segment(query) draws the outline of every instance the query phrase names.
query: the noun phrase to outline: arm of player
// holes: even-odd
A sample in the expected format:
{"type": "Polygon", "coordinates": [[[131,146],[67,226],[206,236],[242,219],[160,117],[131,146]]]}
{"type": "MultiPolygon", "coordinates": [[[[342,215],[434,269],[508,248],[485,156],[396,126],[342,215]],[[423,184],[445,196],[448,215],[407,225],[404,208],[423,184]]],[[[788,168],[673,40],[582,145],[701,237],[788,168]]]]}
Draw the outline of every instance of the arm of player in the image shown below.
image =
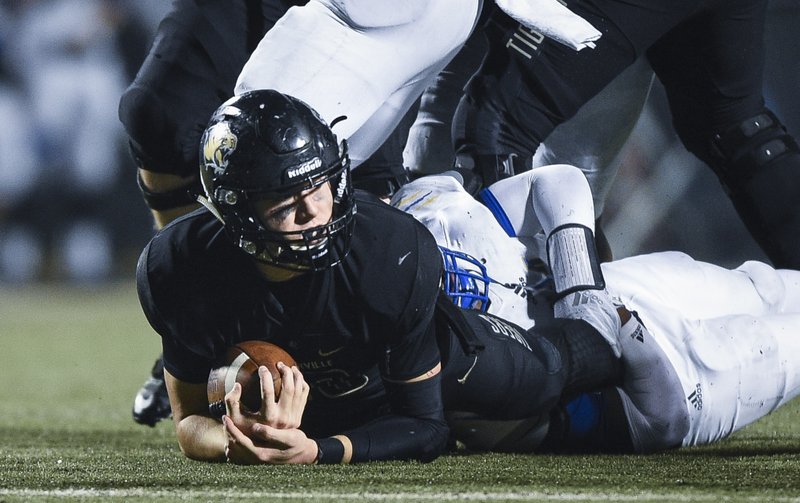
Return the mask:
{"type": "MultiPolygon", "coordinates": [[[[323,439],[310,439],[298,428],[278,428],[264,424],[254,424],[250,436],[241,431],[229,415],[224,418],[225,429],[228,436],[226,455],[231,462],[245,464],[277,464],[346,463],[393,459],[429,461],[436,458],[445,448],[448,435],[441,402],[440,380],[441,364],[420,376],[406,381],[387,383],[387,391],[390,395],[394,413],[387,415],[360,427],[323,439]]],[[[237,397],[233,391],[225,400],[233,402],[237,397]]],[[[265,389],[271,386],[271,379],[267,379],[265,389]]],[[[282,400],[286,390],[281,393],[282,400]]]]}
{"type": "Polygon", "coordinates": [[[225,433],[220,424],[209,415],[206,384],[197,384],[181,381],[165,370],[164,374],[174,421],[179,446],[184,455],[192,459],[204,461],[225,461],[224,447],[226,442],[225,433]]]}
{"type": "Polygon", "coordinates": [[[449,430],[444,418],[441,390],[441,364],[437,363],[433,368],[417,377],[401,381],[391,381],[384,378],[384,384],[392,408],[392,412],[360,427],[349,430],[331,438],[318,440],[321,456],[320,463],[350,463],[383,460],[414,460],[429,462],[439,456],[446,448],[449,430]]]}
{"type": "MultiPolygon", "coordinates": [[[[275,443],[280,444],[278,449],[271,448],[280,454],[272,457],[283,462],[313,462],[317,454],[317,446],[298,429],[308,395],[308,387],[297,368],[281,365],[283,389],[280,398],[276,403],[273,382],[268,370],[263,367],[259,370],[262,381],[263,402],[262,409],[258,414],[247,414],[240,410],[241,387],[237,382],[233,391],[226,395],[226,407],[229,413],[225,420],[228,426],[233,425],[232,417],[236,419],[241,429],[236,428],[238,434],[252,444],[242,429],[255,439],[265,431],[278,431],[277,437],[269,446],[274,447],[275,443]],[[310,454],[304,457],[298,447],[305,438],[305,452],[310,454]]],[[[238,447],[244,440],[232,448],[229,428],[224,428],[209,415],[206,385],[183,382],[165,370],[165,380],[169,394],[178,441],[182,452],[189,458],[204,461],[229,461],[245,464],[256,462],[238,447]]]]}

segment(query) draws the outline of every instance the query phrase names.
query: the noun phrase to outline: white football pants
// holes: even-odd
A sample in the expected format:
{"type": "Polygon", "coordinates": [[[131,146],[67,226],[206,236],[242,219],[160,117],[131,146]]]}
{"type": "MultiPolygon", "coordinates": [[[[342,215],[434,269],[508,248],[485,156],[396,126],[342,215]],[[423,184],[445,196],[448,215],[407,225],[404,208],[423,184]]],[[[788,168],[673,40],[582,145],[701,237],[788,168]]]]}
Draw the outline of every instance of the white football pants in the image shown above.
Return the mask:
{"type": "Polygon", "coordinates": [[[306,6],[291,8],[263,38],[240,73],[235,89],[237,95],[253,89],[274,89],[302,100],[313,108],[330,124],[336,119],[346,115],[346,120],[336,123],[333,129],[339,139],[348,139],[353,168],[364,161],[381,145],[413,103],[459,50],[475,26],[482,6],[482,0],[311,0],[306,6]]]}

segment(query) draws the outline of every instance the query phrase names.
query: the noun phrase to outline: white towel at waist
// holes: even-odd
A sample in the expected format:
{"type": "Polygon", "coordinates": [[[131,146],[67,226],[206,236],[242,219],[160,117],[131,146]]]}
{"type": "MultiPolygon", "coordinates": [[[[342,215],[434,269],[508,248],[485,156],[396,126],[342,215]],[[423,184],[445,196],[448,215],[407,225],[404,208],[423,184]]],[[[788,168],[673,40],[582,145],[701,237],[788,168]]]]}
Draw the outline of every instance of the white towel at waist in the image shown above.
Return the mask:
{"type": "Polygon", "coordinates": [[[584,19],[571,11],[557,0],[496,0],[496,5],[518,22],[546,36],[578,51],[586,47],[595,48],[594,41],[600,38],[601,32],[584,19]]]}

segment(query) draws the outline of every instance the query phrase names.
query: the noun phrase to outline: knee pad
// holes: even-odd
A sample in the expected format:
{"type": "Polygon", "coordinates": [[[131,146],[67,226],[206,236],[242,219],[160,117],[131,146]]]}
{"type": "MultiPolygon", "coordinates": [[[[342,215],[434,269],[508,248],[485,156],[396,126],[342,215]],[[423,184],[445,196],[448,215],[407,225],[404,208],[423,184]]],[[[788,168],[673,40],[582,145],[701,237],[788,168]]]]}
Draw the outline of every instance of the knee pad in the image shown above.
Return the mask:
{"type": "Polygon", "coordinates": [[[714,169],[745,225],[776,267],[800,269],[800,212],[797,207],[800,202],[800,147],[774,114],[765,108],[760,113],[714,135],[710,144],[710,149],[703,153],[695,152],[714,169]]]}
{"type": "Polygon", "coordinates": [[[716,169],[724,182],[730,182],[731,190],[736,190],[737,186],[758,175],[759,171],[772,169],[784,158],[800,154],[797,142],[789,133],[777,117],[769,110],[765,108],[759,114],[746,119],[722,132],[715,133],[712,139],[711,162],[712,168],[716,169]]]}

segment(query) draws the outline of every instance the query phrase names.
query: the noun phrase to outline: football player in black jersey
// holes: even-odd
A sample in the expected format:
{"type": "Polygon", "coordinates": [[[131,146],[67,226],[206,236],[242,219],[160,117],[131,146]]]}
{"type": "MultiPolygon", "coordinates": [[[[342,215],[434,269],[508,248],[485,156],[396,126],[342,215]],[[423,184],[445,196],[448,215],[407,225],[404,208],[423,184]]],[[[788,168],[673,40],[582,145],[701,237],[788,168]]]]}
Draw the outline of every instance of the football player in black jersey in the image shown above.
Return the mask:
{"type": "MultiPolygon", "coordinates": [[[[543,417],[558,403],[585,390],[602,388],[621,379],[621,364],[607,340],[586,321],[544,319],[528,331],[491,315],[457,308],[441,291],[443,261],[433,236],[414,218],[351,186],[345,142],[339,143],[330,128],[303,102],[267,89],[232,98],[214,113],[201,142],[201,173],[206,205],[164,227],[143,250],[136,275],[141,305],[151,325],[161,335],[166,379],[180,448],[189,458],[247,463],[342,463],[395,459],[433,460],[449,443],[445,411],[464,411],[499,421],[543,417]],[[267,401],[265,414],[252,416],[238,409],[238,386],[226,398],[227,412],[223,426],[209,414],[205,385],[211,368],[230,345],[245,339],[264,339],[287,349],[299,365],[281,370],[284,386],[278,403],[267,401]]],[[[542,441],[548,427],[539,430],[535,442],[542,441]]],[[[624,430],[614,442],[627,443],[624,430]]]]}
{"type": "Polygon", "coordinates": [[[665,87],[676,131],[686,148],[714,170],[748,229],[776,267],[800,269],[800,212],[796,211],[800,193],[800,146],[765,103],[763,95],[764,41],[767,0],[567,0],[568,7],[603,33],[593,49],[573,50],[520,23],[496,8],[484,30],[489,41],[489,50],[478,73],[471,80],[457,112],[465,133],[457,141],[461,167],[475,167],[486,179],[486,183],[530,168],[530,160],[540,142],[559,124],[573,116],[578,109],[639,57],[645,57],[665,87]]]}
{"type": "MultiPolygon", "coordinates": [[[[160,25],[149,53],[137,75],[120,100],[119,115],[129,137],[130,150],[135,161],[139,186],[158,228],[198,207],[196,196],[202,191],[197,171],[197,146],[209,116],[221,103],[232,95],[239,72],[263,36],[291,6],[307,4],[307,0],[176,0],[160,25]]],[[[408,125],[402,125],[355,173],[354,184],[379,195],[389,195],[407,180],[401,157],[408,125]]],[[[162,362],[158,359],[151,376],[137,393],[133,408],[134,421],[152,426],[170,414],[163,378],[162,362]]]]}

